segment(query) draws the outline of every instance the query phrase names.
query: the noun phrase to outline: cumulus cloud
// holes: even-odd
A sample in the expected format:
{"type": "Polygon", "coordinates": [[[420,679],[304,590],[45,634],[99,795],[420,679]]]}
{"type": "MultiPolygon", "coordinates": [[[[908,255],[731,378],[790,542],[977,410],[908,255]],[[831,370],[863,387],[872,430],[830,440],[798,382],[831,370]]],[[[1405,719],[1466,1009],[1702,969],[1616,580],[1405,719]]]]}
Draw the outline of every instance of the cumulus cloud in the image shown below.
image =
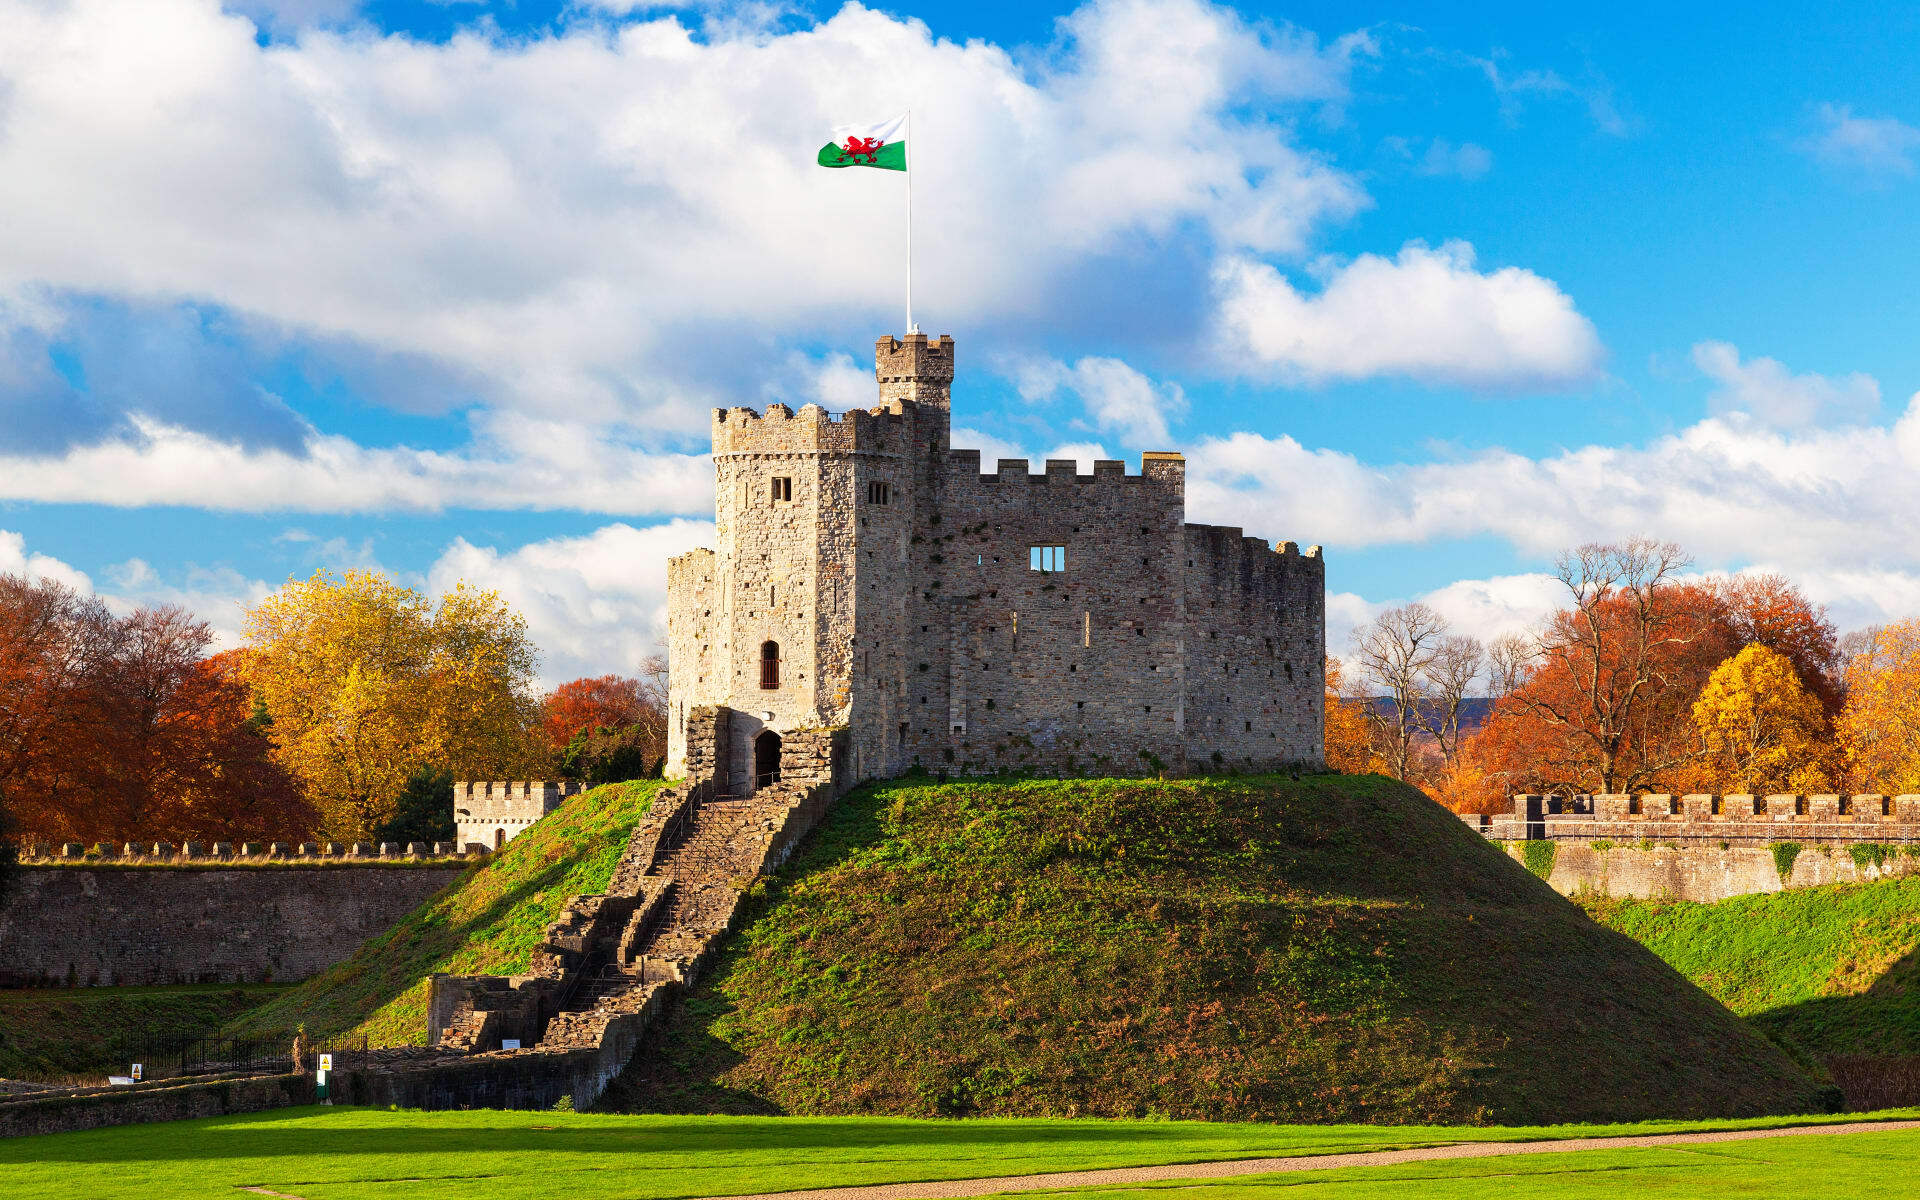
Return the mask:
{"type": "Polygon", "coordinates": [[[1083,404],[1085,422],[1094,429],[1118,434],[1126,445],[1158,449],[1170,446],[1169,421],[1185,414],[1187,406],[1184,393],[1177,384],[1157,383],[1119,358],[1090,356],[1069,364],[1050,358],[1028,358],[1012,363],[1012,376],[1020,396],[1030,402],[1048,402],[1064,392],[1072,393],[1083,404]]]}
{"type": "Polygon", "coordinates": [[[1542,573],[1529,573],[1477,579],[1462,579],[1419,594],[1373,601],[1352,592],[1329,593],[1327,600],[1327,646],[1330,653],[1343,656],[1351,644],[1353,631],[1389,608],[1415,601],[1425,604],[1446,619],[1454,633],[1475,637],[1484,644],[1506,634],[1526,634],[1553,612],[1567,605],[1566,589],[1555,577],[1542,573]]]}
{"type": "MultiPolygon", "coordinates": [[[[833,122],[899,110],[923,94],[942,98],[916,126],[917,217],[924,232],[915,269],[949,325],[1006,330],[1120,319],[1127,306],[1061,305],[1103,261],[1159,272],[1162,284],[1205,280],[1212,253],[1299,254],[1317,230],[1367,204],[1359,183],[1295,141],[1286,107],[1342,103],[1352,62],[1372,50],[1364,35],[1327,43],[1196,0],[1094,0],[1060,21],[1057,44],[1019,55],[985,41],[939,41],[924,24],[850,4],[828,19],[784,32],[720,22],[694,32],[672,14],[622,22],[561,20],[550,35],[511,38],[482,23],[437,45],[358,27],[304,29],[297,41],[260,45],[253,23],[210,0],[79,0],[54,6],[4,0],[0,85],[8,129],[0,152],[0,296],[35,286],[63,295],[204,302],[265,328],[448,365],[491,389],[487,402],[590,424],[623,421],[697,432],[707,407],[752,387],[785,343],[833,340],[896,309],[903,230],[902,180],[817,170],[810,153],[833,122]]],[[[265,4],[286,21],[344,6],[265,4]]]]}
{"type": "Polygon", "coordinates": [[[1486,390],[1564,386],[1592,378],[1598,370],[1603,352],[1595,329],[1554,282],[1516,266],[1479,272],[1472,246],[1454,240],[1436,248],[1409,242],[1394,259],[1366,253],[1343,265],[1323,267],[1318,292],[1302,293],[1274,266],[1242,257],[1225,262],[1215,275],[1226,337],[1220,351],[1230,361],[1243,361],[1251,372],[1314,383],[1392,376],[1486,390]]]}
{"type": "Polygon", "coordinates": [[[1680,542],[1707,563],[1774,562],[1797,574],[1804,568],[1834,571],[1920,568],[1910,533],[1913,512],[1920,511],[1920,394],[1893,424],[1781,430],[1739,417],[1712,417],[1639,446],[1584,446],[1536,458],[1499,449],[1430,463],[1371,465],[1347,454],[1248,433],[1204,440],[1189,452],[1189,507],[1195,519],[1250,527],[1338,548],[1412,544],[1491,535],[1530,555],[1547,555],[1574,544],[1648,534],[1680,542]]]}
{"type": "Polygon", "coordinates": [[[707,454],[657,453],[608,441],[605,432],[563,421],[503,413],[489,417],[476,447],[457,453],[394,447],[366,447],[338,435],[311,434],[296,452],[273,447],[253,447],[135,416],[132,434],[46,456],[0,454],[0,499],[118,506],[177,505],[225,511],[299,511],[337,513],[443,510],[447,508],[571,510],[638,515],[711,511],[712,471],[707,454]]]}
{"type": "Polygon", "coordinates": [[[548,687],[585,674],[634,673],[646,657],[660,650],[666,636],[666,575],[668,558],[714,540],[712,522],[680,519],[644,528],[612,523],[584,536],[547,539],[505,551],[456,539],[427,572],[430,591],[440,595],[462,580],[496,590],[527,619],[531,638],[542,651],[541,678],[548,687]]]}
{"type": "Polygon", "coordinates": [[[47,578],[83,592],[92,590],[92,582],[87,574],[59,559],[40,553],[27,551],[24,534],[0,529],[0,574],[11,574],[24,576],[30,579],[47,578]]]}
{"type": "Polygon", "coordinates": [[[1801,149],[1826,165],[1869,177],[1908,176],[1914,175],[1916,153],[1920,153],[1920,129],[1892,117],[1865,117],[1855,115],[1850,106],[1823,102],[1814,112],[1815,131],[1800,143],[1801,149]]]}
{"type": "Polygon", "coordinates": [[[1857,372],[1836,380],[1817,374],[1794,375],[1776,359],[1761,357],[1742,362],[1736,347],[1724,342],[1710,341],[1694,345],[1691,358],[1698,369],[1719,386],[1708,399],[1715,412],[1743,412],[1772,425],[1803,426],[1822,421],[1856,421],[1876,415],[1880,403],[1880,387],[1874,378],[1857,372]]]}

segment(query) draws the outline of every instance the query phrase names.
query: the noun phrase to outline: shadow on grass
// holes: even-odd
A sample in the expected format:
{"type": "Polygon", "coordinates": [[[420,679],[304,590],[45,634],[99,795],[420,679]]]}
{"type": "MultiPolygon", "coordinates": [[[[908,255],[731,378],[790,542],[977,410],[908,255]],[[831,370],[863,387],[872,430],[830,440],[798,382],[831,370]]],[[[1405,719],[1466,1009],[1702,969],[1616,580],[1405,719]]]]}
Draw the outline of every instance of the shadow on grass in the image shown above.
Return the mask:
{"type": "Polygon", "coordinates": [[[1853,995],[1823,996],[1759,1013],[1749,1018],[1754,1027],[1815,1054],[1876,1055],[1920,1055],[1920,949],[1914,949],[1898,959],[1864,991],[1853,995]]]}
{"type": "MultiPolygon", "coordinates": [[[[475,1153],[504,1154],[534,1151],[549,1155],[656,1154],[673,1158],[672,1167],[751,1168],[754,1160],[725,1157],[778,1150],[781,1164],[795,1164],[795,1156],[830,1150],[832,1160],[875,1159],[875,1152],[892,1146],[899,1152],[878,1158],[912,1161],[938,1151],[974,1151],[972,1158],[1019,1145],[1044,1154],[1048,1143],[1149,1146],[1173,1142],[1191,1146],[1206,1137],[1189,1125],[1148,1126],[1035,1121],[919,1122],[880,1119],[724,1118],[709,1122],[669,1120],[643,1125],[609,1120],[602,1128],[587,1123],[594,1118],[553,1118],[560,1123],[542,1129],[503,1115],[498,1123],[463,1113],[447,1128],[430,1128],[433,1115],[407,1114],[389,1128],[356,1120],[351,1128],[330,1128],[320,1121],[290,1121],[285,1110],[202,1122],[110,1129],[0,1143],[0,1165],[37,1163],[192,1162],[270,1158],[318,1160],[363,1157],[398,1161],[419,1156],[448,1155],[451,1166],[469,1162],[475,1153]]],[[[1231,1127],[1221,1127],[1219,1153],[1232,1156],[1231,1127]]],[[[356,1110],[332,1110],[351,1119],[356,1110]]]]}

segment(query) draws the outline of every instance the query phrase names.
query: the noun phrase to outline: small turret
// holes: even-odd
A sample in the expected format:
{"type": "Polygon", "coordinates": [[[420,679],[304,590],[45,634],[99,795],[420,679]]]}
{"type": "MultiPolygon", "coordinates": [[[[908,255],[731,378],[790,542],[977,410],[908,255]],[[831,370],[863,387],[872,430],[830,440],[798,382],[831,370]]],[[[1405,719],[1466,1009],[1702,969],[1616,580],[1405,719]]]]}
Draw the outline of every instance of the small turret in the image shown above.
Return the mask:
{"type": "Polygon", "coordinates": [[[951,410],[950,388],[954,375],[954,341],[947,334],[931,340],[923,333],[909,333],[904,340],[889,336],[878,339],[876,345],[876,372],[881,403],[900,400],[951,410]]]}

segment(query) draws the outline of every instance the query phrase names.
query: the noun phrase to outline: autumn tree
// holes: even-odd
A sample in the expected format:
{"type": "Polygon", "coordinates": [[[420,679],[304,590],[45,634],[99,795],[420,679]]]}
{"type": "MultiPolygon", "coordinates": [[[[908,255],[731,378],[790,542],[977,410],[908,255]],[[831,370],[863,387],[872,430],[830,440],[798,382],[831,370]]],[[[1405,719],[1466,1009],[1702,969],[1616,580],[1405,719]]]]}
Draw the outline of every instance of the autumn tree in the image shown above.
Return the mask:
{"type": "Polygon", "coordinates": [[[1920,618],[1911,618],[1872,630],[1855,651],[1845,670],[1846,697],[1838,725],[1838,740],[1857,786],[1884,793],[1905,794],[1920,792],[1920,618]]]}
{"type": "Polygon", "coordinates": [[[1325,659],[1325,697],[1324,750],[1327,766],[1332,770],[1348,774],[1370,773],[1378,769],[1378,760],[1372,752],[1365,701],[1345,695],[1342,660],[1328,655],[1325,659]]]}
{"type": "Polygon", "coordinates": [[[1842,680],[1844,665],[1835,628],[1823,606],[1813,604],[1796,585],[1781,575],[1769,574],[1737,575],[1721,580],[1716,589],[1724,607],[1722,616],[1738,646],[1760,645],[1778,653],[1790,661],[1806,689],[1813,694],[1830,716],[1839,712],[1844,694],[1842,680]]]}
{"type": "Polygon", "coordinates": [[[292,580],[246,613],[247,676],[270,714],[276,757],[300,780],[319,808],[328,834],[349,839],[365,838],[391,817],[410,777],[422,766],[436,766],[468,779],[509,778],[537,773],[548,762],[531,687],[536,657],[523,620],[495,593],[460,584],[437,603],[374,572],[349,572],[340,578],[322,570],[307,580],[292,580]]]}
{"type": "Polygon", "coordinates": [[[1555,571],[1572,604],[1551,617],[1533,640],[1525,681],[1500,703],[1526,718],[1509,728],[1541,731],[1541,776],[1551,785],[1614,792],[1640,787],[1699,754],[1697,741],[1684,718],[1699,685],[1730,641],[1712,592],[1676,581],[1691,560],[1674,544],[1639,538],[1616,544],[1587,544],[1558,558],[1555,571]]]}
{"type": "Polygon", "coordinates": [[[1827,716],[1819,700],[1808,690],[1793,662],[1784,654],[1756,641],[1722,663],[1707,681],[1691,710],[1718,790],[1761,793],[1815,791],[1827,786],[1827,716]]]}
{"type": "Polygon", "coordinates": [[[253,727],[251,693],[218,659],[205,657],[212,637],[205,623],[175,606],[149,607],[116,618],[97,601],[50,581],[0,576],[0,779],[10,783],[23,829],[39,839],[84,841],[289,839],[308,836],[315,817],[285,772],[272,763],[266,742],[253,727]]]}

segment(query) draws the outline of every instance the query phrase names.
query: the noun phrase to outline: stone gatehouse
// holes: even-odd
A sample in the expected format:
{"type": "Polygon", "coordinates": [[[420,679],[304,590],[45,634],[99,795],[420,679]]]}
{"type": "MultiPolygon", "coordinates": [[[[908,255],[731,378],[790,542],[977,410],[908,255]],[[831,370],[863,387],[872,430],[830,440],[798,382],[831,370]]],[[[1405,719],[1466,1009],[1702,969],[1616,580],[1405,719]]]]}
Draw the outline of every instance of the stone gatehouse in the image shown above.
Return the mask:
{"type": "Polygon", "coordinates": [[[713,411],[717,543],[669,563],[670,774],[696,769],[727,793],[744,794],[777,778],[797,738],[812,748],[822,730],[839,730],[832,772],[847,782],[908,772],[1097,774],[1266,769],[1323,762],[1324,565],[1319,552],[1185,521],[1183,456],[1147,452],[1136,475],[1121,461],[1099,461],[1083,476],[1072,461],[1049,460],[1037,475],[1025,460],[1001,460],[984,475],[979,451],[950,447],[954,340],[914,333],[876,343],[877,406],[833,416],[817,405],[713,411]]]}

